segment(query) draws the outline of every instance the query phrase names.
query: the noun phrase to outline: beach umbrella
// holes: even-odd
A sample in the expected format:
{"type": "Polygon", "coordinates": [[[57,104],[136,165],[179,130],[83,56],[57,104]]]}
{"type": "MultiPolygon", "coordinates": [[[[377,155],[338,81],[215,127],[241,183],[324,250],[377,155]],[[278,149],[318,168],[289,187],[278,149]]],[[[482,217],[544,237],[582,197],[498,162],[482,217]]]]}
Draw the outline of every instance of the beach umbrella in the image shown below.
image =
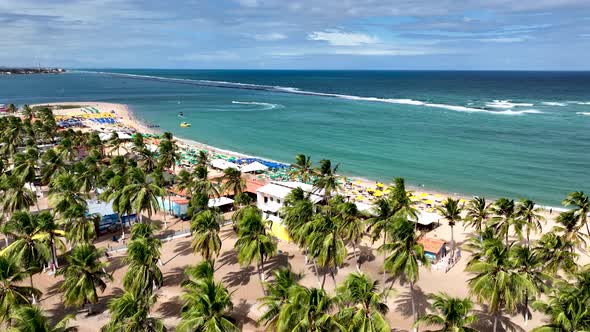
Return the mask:
{"type": "Polygon", "coordinates": [[[380,190],[376,190],[373,195],[376,197],[381,197],[383,194],[384,193],[380,190]]]}
{"type": "Polygon", "coordinates": [[[364,197],[362,195],[359,195],[354,198],[358,201],[360,201],[364,200],[364,197]]]}
{"type": "Polygon", "coordinates": [[[359,179],[358,181],[357,179],[356,184],[361,185],[362,183],[359,179]]]}
{"type": "Polygon", "coordinates": [[[373,188],[367,188],[367,192],[371,193],[375,192],[375,189],[373,188]]]}
{"type": "Polygon", "coordinates": [[[428,199],[424,201],[426,202],[424,203],[431,204],[431,205],[435,203],[430,199],[428,199]]]}
{"type": "Polygon", "coordinates": [[[426,193],[421,193],[420,192],[419,197],[425,198],[428,197],[428,194],[426,193]]]}
{"type": "Polygon", "coordinates": [[[383,188],[384,186],[384,184],[380,182],[375,185],[379,188],[383,188]]]}

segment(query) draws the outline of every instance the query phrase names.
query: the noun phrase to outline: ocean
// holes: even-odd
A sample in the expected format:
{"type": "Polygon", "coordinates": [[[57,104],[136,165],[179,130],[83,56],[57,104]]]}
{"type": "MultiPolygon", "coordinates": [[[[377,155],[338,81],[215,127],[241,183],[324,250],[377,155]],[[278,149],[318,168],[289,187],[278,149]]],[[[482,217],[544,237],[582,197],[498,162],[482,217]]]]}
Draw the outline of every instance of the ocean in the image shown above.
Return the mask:
{"type": "Polygon", "coordinates": [[[225,149],[290,163],[298,152],[310,155],[315,162],[325,158],[340,163],[339,173],[390,182],[393,177],[404,177],[410,185],[443,192],[491,197],[530,198],[541,204],[557,206],[569,191],[590,191],[590,72],[412,71],[271,71],[249,70],[120,70],[108,69],[52,75],[0,76],[0,103],[30,103],[72,101],[105,101],[128,104],[138,119],[160,125],[160,130],[225,149]],[[192,123],[191,128],[179,128],[181,121],[192,123]],[[184,120],[177,116],[178,112],[184,112],[184,120]]]}

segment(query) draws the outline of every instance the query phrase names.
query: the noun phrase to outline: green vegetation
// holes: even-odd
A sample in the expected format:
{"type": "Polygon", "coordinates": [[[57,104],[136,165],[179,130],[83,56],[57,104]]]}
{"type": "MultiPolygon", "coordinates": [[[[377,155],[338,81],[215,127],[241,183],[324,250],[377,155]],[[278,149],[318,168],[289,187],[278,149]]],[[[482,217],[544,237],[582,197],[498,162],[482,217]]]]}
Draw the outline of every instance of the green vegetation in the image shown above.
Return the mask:
{"type": "Polygon", "coordinates": [[[161,242],[151,219],[161,208],[157,201],[167,199],[169,189],[185,191],[190,195],[189,211],[193,250],[203,262],[186,268],[182,284],[182,308],[178,310],[178,331],[236,331],[242,328],[233,311],[232,293],[215,276],[215,261],[222,248],[222,218],[218,210],[208,207],[208,199],[222,194],[235,196],[233,223],[236,241],[234,258],[245,268],[256,269],[264,295],[258,302],[260,313],[259,326],[275,331],[390,331],[397,323],[387,319],[391,294],[398,280],[402,286],[398,291],[408,292],[407,312],[411,314],[415,327],[430,326],[442,331],[497,331],[511,328],[506,316],[521,313],[527,323],[533,310],[545,316],[544,325],[533,331],[590,331],[590,266],[580,266],[578,249],[587,249],[590,232],[588,216],[590,208],[588,196],[582,192],[571,192],[562,203],[570,209],[558,214],[553,229],[547,229],[540,209],[533,201],[501,198],[491,203],[478,196],[464,204],[449,197],[436,210],[451,228],[450,258],[455,258],[456,249],[462,248],[470,253],[467,264],[469,294],[468,298],[457,298],[444,293],[428,295],[431,300],[425,315],[418,309],[416,284],[430,264],[421,241],[423,235],[416,223],[417,211],[403,178],[396,178],[383,196],[374,201],[374,212],[368,216],[339,194],[344,181],[337,173],[338,165],[324,159],[315,167],[310,156],[299,154],[289,172],[293,179],[313,183],[313,193],[297,188],[288,195],[280,212],[285,227],[317,278],[317,286],[312,287],[299,284],[301,277],[287,267],[274,264],[281,245],[271,233],[272,225],[244,192],[247,184],[239,170],[227,169],[219,181],[210,181],[208,171],[209,156],[201,150],[196,158],[199,164],[191,171],[181,169],[176,176],[168,176],[176,167],[180,153],[174,137],[169,133],[163,134],[157,151],[149,150],[141,135],[134,135],[128,156],[120,156],[121,141],[114,136],[102,143],[97,134],[58,129],[51,110],[45,107],[18,109],[14,106],[11,113],[20,115],[0,118],[0,230],[5,236],[5,248],[0,251],[0,329],[12,331],[68,331],[71,317],[55,324],[36,304],[42,295],[36,287],[32,276],[51,266],[64,280],[60,287],[65,305],[92,310],[112,281],[104,251],[94,246],[96,220],[87,214],[87,198],[111,202],[125,236],[122,215],[137,214],[137,220],[131,228],[125,260],[127,271],[121,281],[123,292],[108,302],[109,321],[101,330],[110,332],[129,331],[165,331],[167,327],[154,309],[161,288],[167,281],[161,269],[161,242]],[[363,270],[360,248],[362,239],[371,239],[378,248],[372,252],[383,256],[382,274],[379,281],[363,270]],[[460,224],[474,231],[462,245],[455,243],[455,232],[460,224]],[[47,188],[51,210],[40,210],[36,191],[47,188]],[[341,270],[348,260],[356,263],[356,272],[343,276],[341,270]],[[63,255],[66,265],[58,267],[58,255],[63,255]],[[333,282],[333,291],[324,284],[328,276],[333,282]],[[40,150],[42,144],[50,144],[51,148],[40,150]]]}

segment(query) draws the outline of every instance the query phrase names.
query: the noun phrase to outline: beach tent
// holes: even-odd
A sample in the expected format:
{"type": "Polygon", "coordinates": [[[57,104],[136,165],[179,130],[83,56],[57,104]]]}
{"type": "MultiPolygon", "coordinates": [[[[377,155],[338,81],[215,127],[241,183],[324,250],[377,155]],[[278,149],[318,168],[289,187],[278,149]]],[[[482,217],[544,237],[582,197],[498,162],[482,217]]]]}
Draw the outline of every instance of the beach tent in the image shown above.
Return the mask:
{"type": "Polygon", "coordinates": [[[119,138],[119,139],[124,140],[128,140],[132,138],[132,136],[124,132],[117,132],[117,134],[119,138]]]}
{"type": "Polygon", "coordinates": [[[442,217],[436,213],[432,213],[421,211],[419,211],[417,215],[418,218],[417,223],[421,225],[427,226],[437,221],[442,217]]]}
{"type": "Polygon", "coordinates": [[[224,170],[228,168],[232,168],[239,169],[239,167],[238,165],[227,161],[223,159],[215,159],[211,161],[211,167],[219,169],[224,170]]]}
{"type": "Polygon", "coordinates": [[[254,162],[244,166],[242,166],[241,171],[245,173],[261,171],[264,171],[268,169],[268,167],[264,165],[257,161],[254,162]]]}
{"type": "Polygon", "coordinates": [[[217,198],[209,199],[208,203],[208,207],[218,207],[230,204],[233,204],[234,200],[230,198],[222,196],[222,197],[217,198]]]}

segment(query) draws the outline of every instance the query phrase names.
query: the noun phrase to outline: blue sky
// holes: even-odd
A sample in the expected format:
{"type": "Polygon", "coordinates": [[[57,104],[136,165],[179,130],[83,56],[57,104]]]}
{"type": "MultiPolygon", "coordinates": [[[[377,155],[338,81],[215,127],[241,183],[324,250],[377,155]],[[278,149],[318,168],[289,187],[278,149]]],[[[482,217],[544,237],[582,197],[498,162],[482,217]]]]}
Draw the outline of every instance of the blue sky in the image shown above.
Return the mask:
{"type": "Polygon", "coordinates": [[[0,0],[0,65],[26,66],[40,63],[45,66],[101,68],[238,68],[261,69],[423,69],[590,70],[590,0],[289,0],[0,0]]]}

